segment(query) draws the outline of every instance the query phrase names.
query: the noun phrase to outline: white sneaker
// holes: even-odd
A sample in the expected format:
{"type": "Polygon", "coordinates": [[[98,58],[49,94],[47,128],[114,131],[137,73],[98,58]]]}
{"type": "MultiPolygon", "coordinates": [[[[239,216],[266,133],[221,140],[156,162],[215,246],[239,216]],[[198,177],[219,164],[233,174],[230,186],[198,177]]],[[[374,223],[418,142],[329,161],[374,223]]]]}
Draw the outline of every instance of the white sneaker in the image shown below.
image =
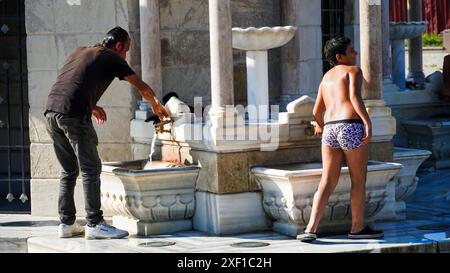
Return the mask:
{"type": "Polygon", "coordinates": [[[94,227],[90,227],[86,225],[85,239],[89,240],[96,239],[118,239],[123,238],[129,235],[129,233],[128,232],[124,230],[118,229],[110,225],[108,225],[104,220],[98,224],[94,227]]]}
{"type": "Polygon", "coordinates": [[[82,235],[85,231],[84,227],[81,226],[75,222],[73,225],[68,225],[61,223],[59,226],[59,237],[62,238],[70,238],[76,236],[82,235]]]}

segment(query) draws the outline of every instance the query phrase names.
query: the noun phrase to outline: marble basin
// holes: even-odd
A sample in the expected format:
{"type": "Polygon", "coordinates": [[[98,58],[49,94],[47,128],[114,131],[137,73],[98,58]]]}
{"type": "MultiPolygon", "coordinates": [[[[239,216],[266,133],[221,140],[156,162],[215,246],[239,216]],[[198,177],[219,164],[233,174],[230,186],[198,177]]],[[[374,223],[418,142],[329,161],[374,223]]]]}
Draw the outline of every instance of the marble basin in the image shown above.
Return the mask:
{"type": "MultiPolygon", "coordinates": [[[[399,147],[394,147],[394,161],[403,165],[403,168],[397,173],[393,179],[395,183],[395,197],[396,203],[395,205],[396,213],[400,213],[406,211],[406,206],[405,201],[416,189],[419,179],[416,174],[420,166],[424,161],[430,157],[432,153],[427,150],[412,149],[399,147]]],[[[399,218],[401,218],[399,214],[399,218]]]]}
{"type": "Polygon", "coordinates": [[[124,162],[104,163],[102,168],[101,181],[101,201],[104,212],[113,216],[113,224],[119,228],[126,229],[132,234],[144,236],[170,233],[192,229],[192,220],[195,210],[195,195],[196,183],[200,167],[196,166],[176,166],[170,163],[162,162],[153,162],[154,167],[142,170],[145,160],[124,162]]]}
{"type": "Polygon", "coordinates": [[[390,39],[392,40],[407,39],[413,38],[419,36],[426,30],[427,22],[425,21],[417,21],[415,22],[390,22],[390,28],[389,30],[390,34],[390,39]]]}
{"type": "MultiPolygon", "coordinates": [[[[273,228],[277,232],[294,237],[305,228],[309,220],[314,195],[318,187],[322,173],[322,163],[300,163],[263,167],[255,167],[251,169],[252,176],[263,191],[263,207],[268,216],[274,221],[273,228]]],[[[331,196],[325,211],[318,232],[347,232],[351,226],[351,217],[350,198],[351,182],[348,167],[343,165],[339,182],[335,191],[331,196]]],[[[387,163],[375,161],[370,161],[368,167],[366,194],[366,216],[369,220],[377,215],[386,203],[387,191],[387,184],[403,166],[397,163],[387,163]]]]}
{"type": "Polygon", "coordinates": [[[269,27],[257,28],[253,27],[242,29],[244,28],[232,28],[233,38],[233,48],[248,51],[263,51],[283,46],[293,38],[296,32],[297,28],[292,26],[284,26],[282,27],[275,27],[271,28],[269,27]]]}

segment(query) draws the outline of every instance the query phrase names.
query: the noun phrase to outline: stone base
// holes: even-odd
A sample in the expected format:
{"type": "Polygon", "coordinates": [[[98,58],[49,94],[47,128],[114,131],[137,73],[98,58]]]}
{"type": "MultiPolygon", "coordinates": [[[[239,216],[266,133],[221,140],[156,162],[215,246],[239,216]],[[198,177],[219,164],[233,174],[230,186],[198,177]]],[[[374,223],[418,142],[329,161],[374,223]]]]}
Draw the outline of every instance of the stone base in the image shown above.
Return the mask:
{"type": "MultiPolygon", "coordinates": [[[[31,185],[31,215],[34,216],[51,217],[58,216],[58,209],[59,187],[60,182],[59,179],[32,179],[30,183],[31,185]]],[[[86,215],[84,208],[85,203],[84,202],[82,184],[81,180],[77,180],[74,197],[77,212],[77,216],[82,217],[86,215]]]]}
{"type": "Polygon", "coordinates": [[[450,103],[442,101],[434,102],[415,104],[404,104],[394,105],[390,106],[392,110],[393,114],[397,120],[397,133],[394,138],[394,142],[395,146],[404,147],[409,147],[409,139],[410,135],[402,123],[413,120],[428,119],[438,116],[450,116],[450,103]]]}
{"type": "MultiPolygon", "coordinates": [[[[31,185],[31,216],[54,217],[58,217],[58,207],[59,189],[60,179],[32,179],[30,183],[31,185]]],[[[77,180],[74,197],[77,212],[76,217],[86,217],[84,196],[82,182],[81,180],[77,180]]],[[[107,217],[112,216],[112,215],[104,212],[104,216],[107,217]]]]}
{"type": "Polygon", "coordinates": [[[192,230],[193,225],[191,220],[185,220],[165,222],[157,222],[151,223],[147,222],[143,222],[122,216],[113,216],[113,225],[117,228],[126,230],[132,235],[144,236],[145,237],[152,235],[168,234],[177,232],[182,231],[188,231],[192,230]]]}
{"type": "Polygon", "coordinates": [[[236,194],[214,194],[206,192],[196,192],[196,211],[193,220],[194,229],[212,234],[221,235],[242,233],[269,230],[271,226],[271,222],[264,212],[262,205],[262,193],[258,192],[252,192],[236,194]]]}
{"type": "Polygon", "coordinates": [[[438,101],[434,93],[430,90],[424,89],[426,90],[409,90],[392,92],[388,92],[384,93],[384,97],[387,106],[395,106],[413,104],[421,104],[430,103],[438,101]]]}
{"type": "Polygon", "coordinates": [[[450,146],[448,141],[450,134],[450,118],[433,118],[431,119],[412,120],[403,122],[403,125],[407,132],[409,140],[409,147],[418,149],[431,151],[432,153],[431,157],[425,161],[421,166],[425,168],[434,167],[437,169],[441,169],[450,168],[450,146]]]}
{"type": "MultiPolygon", "coordinates": [[[[313,143],[305,144],[302,146],[296,145],[281,147],[277,151],[267,152],[256,150],[244,150],[241,152],[219,153],[210,151],[194,149],[185,145],[184,146],[174,145],[165,142],[161,148],[161,160],[167,162],[178,162],[189,165],[197,165],[201,166],[196,189],[200,191],[221,194],[260,191],[258,185],[251,180],[249,176],[249,171],[252,167],[264,165],[310,162],[316,162],[321,161],[320,141],[313,143]]],[[[392,162],[393,158],[393,145],[391,141],[385,142],[375,142],[370,144],[369,159],[384,162],[392,162]]]]}

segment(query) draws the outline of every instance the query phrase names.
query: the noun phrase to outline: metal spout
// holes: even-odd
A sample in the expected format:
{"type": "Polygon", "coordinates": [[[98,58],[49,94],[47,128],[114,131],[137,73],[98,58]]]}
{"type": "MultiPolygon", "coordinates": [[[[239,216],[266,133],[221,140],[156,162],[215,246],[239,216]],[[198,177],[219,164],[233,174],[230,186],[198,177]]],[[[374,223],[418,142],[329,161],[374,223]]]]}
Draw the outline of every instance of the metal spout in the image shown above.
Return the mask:
{"type": "Polygon", "coordinates": [[[155,130],[157,134],[170,133],[172,133],[172,131],[171,129],[167,130],[164,129],[164,127],[166,124],[170,124],[173,125],[174,121],[173,119],[166,119],[154,125],[155,126],[155,130]]]}
{"type": "Polygon", "coordinates": [[[306,136],[310,137],[315,135],[315,128],[312,121],[310,121],[302,120],[301,123],[303,125],[308,125],[305,128],[305,132],[306,136]]]}

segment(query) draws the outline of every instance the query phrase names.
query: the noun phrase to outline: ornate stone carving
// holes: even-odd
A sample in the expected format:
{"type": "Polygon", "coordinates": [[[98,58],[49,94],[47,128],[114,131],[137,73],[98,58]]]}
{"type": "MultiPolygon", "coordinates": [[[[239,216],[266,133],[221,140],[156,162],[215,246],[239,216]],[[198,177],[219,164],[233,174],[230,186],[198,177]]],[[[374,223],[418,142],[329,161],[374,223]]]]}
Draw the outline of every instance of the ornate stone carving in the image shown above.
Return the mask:
{"type": "Polygon", "coordinates": [[[181,231],[185,226],[186,221],[191,222],[193,216],[195,211],[195,189],[198,173],[200,168],[195,166],[172,168],[163,168],[144,170],[132,170],[141,165],[142,161],[128,162],[105,164],[103,167],[101,193],[102,209],[109,214],[120,218],[118,225],[124,225],[125,220],[127,226],[121,226],[124,228],[137,224],[138,226],[137,231],[138,235],[148,235],[156,233],[169,233],[175,231],[180,231],[176,226],[176,222],[182,222],[181,231]],[[156,224],[161,224],[156,231],[147,231],[156,224]],[[166,225],[167,230],[163,230],[166,225]],[[140,231],[145,230],[145,234],[140,231]],[[120,169],[114,166],[120,166],[120,169]]]}
{"type": "Polygon", "coordinates": [[[395,207],[397,213],[404,211],[406,207],[405,205],[405,201],[415,190],[417,186],[419,179],[416,175],[416,173],[419,167],[431,154],[431,152],[426,150],[411,149],[405,148],[395,147],[394,152],[394,161],[403,165],[403,168],[397,173],[393,179],[395,182],[395,199],[396,203],[395,207]]]}
{"type": "MultiPolygon", "coordinates": [[[[264,194],[263,207],[268,216],[274,221],[274,230],[287,235],[294,236],[306,226],[310,217],[314,195],[320,182],[322,172],[321,163],[302,163],[283,165],[272,167],[255,167],[251,171],[264,194]]],[[[343,167],[338,185],[335,191],[330,197],[321,222],[321,231],[346,231],[351,223],[350,195],[351,183],[348,167],[343,167]]],[[[368,219],[377,216],[385,204],[387,195],[386,186],[395,174],[403,167],[399,164],[370,161],[368,168],[366,202],[365,214],[368,219]]]]}

